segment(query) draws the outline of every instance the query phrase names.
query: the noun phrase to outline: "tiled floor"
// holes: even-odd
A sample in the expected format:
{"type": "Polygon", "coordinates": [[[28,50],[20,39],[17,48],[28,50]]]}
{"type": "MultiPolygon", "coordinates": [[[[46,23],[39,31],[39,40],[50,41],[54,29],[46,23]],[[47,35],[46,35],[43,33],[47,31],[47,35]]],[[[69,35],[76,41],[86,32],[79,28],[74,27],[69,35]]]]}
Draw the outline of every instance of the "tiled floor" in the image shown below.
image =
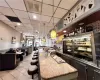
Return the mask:
{"type": "MultiPolygon", "coordinates": [[[[28,67],[30,66],[30,62],[32,59],[32,55],[35,53],[33,52],[32,54],[24,58],[25,59],[21,62],[19,64],[14,70],[2,71],[0,71],[0,80],[32,80],[31,78],[31,76],[27,74],[28,67]]],[[[34,80],[38,80],[38,75],[35,75],[35,79],[32,79],[34,80]]]]}

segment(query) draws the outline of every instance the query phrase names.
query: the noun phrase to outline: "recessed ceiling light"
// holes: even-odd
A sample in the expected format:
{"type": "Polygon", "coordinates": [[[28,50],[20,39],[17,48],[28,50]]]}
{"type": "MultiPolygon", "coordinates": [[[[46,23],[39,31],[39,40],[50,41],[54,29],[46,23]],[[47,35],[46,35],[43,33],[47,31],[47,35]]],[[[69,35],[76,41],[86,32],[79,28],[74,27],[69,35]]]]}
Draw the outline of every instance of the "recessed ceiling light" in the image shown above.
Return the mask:
{"type": "Polygon", "coordinates": [[[38,17],[35,15],[33,15],[33,18],[36,19],[38,17]]]}
{"type": "Polygon", "coordinates": [[[17,25],[22,25],[19,23],[17,23],[17,25]]]}
{"type": "Polygon", "coordinates": [[[66,33],[66,30],[62,31],[65,33],[66,33]]]}

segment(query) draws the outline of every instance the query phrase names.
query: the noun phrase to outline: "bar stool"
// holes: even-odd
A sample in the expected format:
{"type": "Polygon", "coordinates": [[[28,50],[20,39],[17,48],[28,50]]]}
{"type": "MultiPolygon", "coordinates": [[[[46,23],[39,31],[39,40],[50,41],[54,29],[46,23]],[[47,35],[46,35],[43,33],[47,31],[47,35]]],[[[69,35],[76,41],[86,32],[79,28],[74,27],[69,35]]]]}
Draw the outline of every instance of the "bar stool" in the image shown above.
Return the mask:
{"type": "Polygon", "coordinates": [[[38,59],[38,56],[35,56],[31,59],[34,60],[38,59]]]}
{"type": "Polygon", "coordinates": [[[33,65],[37,65],[38,64],[38,60],[32,60],[30,64],[33,65]]]}
{"type": "Polygon", "coordinates": [[[38,68],[35,64],[34,66],[30,66],[27,72],[28,72],[28,74],[32,76],[32,79],[34,79],[34,75],[38,73],[38,68]]]}
{"type": "Polygon", "coordinates": [[[38,56],[38,54],[34,54],[33,57],[36,56],[38,56]]]}
{"type": "Polygon", "coordinates": [[[33,53],[36,54],[38,54],[38,52],[33,53]]]}
{"type": "Polygon", "coordinates": [[[38,54],[36,51],[34,54],[38,54]]]}

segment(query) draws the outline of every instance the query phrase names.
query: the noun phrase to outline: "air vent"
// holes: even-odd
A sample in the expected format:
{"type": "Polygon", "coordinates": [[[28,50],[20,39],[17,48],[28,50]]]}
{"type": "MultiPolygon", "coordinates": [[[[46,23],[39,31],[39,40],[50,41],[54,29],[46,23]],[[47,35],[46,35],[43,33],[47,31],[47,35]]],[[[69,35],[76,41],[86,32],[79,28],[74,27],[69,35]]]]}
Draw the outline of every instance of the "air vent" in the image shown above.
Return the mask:
{"type": "Polygon", "coordinates": [[[25,0],[25,3],[28,11],[31,12],[36,12],[40,13],[41,11],[41,3],[33,0],[25,0]]]}
{"type": "Polygon", "coordinates": [[[21,22],[18,18],[18,17],[6,16],[9,20],[13,22],[17,22],[21,23],[21,22]]]}

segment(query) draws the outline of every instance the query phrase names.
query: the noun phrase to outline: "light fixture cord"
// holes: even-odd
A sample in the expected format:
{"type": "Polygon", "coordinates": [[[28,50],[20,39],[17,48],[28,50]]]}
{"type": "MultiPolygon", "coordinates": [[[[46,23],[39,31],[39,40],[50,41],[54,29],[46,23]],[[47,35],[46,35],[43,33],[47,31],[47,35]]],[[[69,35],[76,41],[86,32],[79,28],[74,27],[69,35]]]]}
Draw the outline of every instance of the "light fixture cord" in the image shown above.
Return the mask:
{"type": "MultiPolygon", "coordinates": [[[[53,20],[53,27],[54,25],[54,15],[52,16],[53,20]]],[[[54,12],[54,0],[53,1],[53,14],[54,12]]],[[[55,28],[55,27],[54,26],[54,28],[55,28]]]]}

